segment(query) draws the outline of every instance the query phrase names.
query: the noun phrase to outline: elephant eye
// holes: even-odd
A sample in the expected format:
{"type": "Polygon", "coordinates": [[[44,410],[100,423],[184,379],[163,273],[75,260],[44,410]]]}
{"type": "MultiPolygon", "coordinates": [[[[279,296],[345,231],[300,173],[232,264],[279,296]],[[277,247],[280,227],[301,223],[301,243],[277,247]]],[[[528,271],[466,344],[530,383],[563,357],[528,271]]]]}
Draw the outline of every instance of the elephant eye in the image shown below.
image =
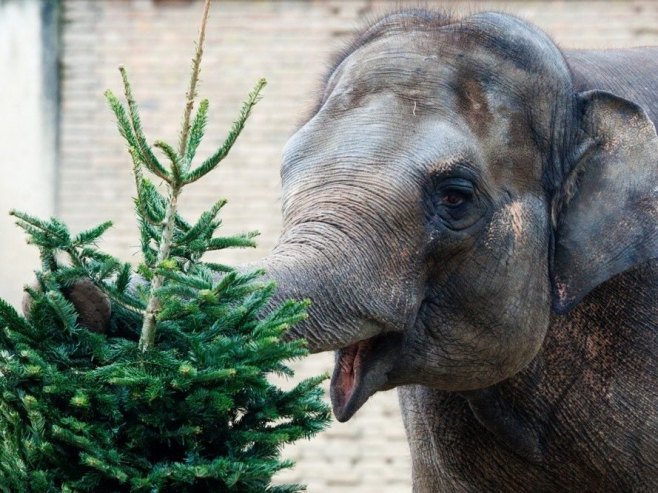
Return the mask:
{"type": "Polygon", "coordinates": [[[472,183],[468,180],[457,178],[452,178],[442,182],[438,187],[437,194],[438,204],[449,209],[455,209],[459,208],[472,199],[474,194],[474,188],[472,183]]]}
{"type": "Polygon", "coordinates": [[[453,208],[458,207],[466,202],[470,198],[470,194],[469,194],[463,190],[455,189],[449,189],[442,191],[440,199],[441,204],[453,208]]]}
{"type": "Polygon", "coordinates": [[[470,226],[481,217],[482,207],[482,202],[479,198],[474,183],[469,178],[454,177],[444,178],[433,185],[431,217],[432,222],[437,221],[437,223],[454,230],[459,230],[470,226]]]}

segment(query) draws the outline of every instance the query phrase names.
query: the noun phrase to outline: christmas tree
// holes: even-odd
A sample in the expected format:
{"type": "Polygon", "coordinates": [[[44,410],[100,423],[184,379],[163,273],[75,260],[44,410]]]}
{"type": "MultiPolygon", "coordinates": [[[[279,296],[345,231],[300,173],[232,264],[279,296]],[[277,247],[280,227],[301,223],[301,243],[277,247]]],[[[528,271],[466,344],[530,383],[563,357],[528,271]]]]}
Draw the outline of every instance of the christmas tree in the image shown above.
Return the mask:
{"type": "Polygon", "coordinates": [[[262,271],[246,272],[202,259],[207,251],[253,245],[253,235],[215,236],[224,201],[218,201],[192,224],[180,216],[176,206],[185,187],[215,169],[235,143],[266,81],[258,81],[221,148],[198,165],[192,165],[208,119],[208,101],[202,101],[192,117],[209,4],[207,0],[189,87],[178,148],[160,141],[148,145],[125,69],[121,69],[127,106],[110,92],[105,93],[132,158],[137,191],[135,200],[143,257],[136,277],[131,266],[97,249],[98,238],[112,225],[108,222],[73,236],[58,219],[43,220],[24,213],[13,212],[31,243],[39,247],[42,263],[35,286],[27,289],[31,298],[24,317],[0,299],[0,490],[4,492],[293,492],[304,488],[300,485],[272,485],[273,474],[293,464],[280,458],[281,446],[323,430],[330,413],[321,399],[320,377],[303,381],[290,390],[282,390],[269,382],[272,375],[293,376],[288,362],[307,354],[302,341],[283,341],[284,331],[305,317],[305,302],[288,301],[274,308],[270,306],[275,285],[262,280],[262,271]],[[164,195],[148,177],[154,175],[167,186],[164,195]],[[156,147],[169,162],[166,166],[154,151],[156,147]]]}

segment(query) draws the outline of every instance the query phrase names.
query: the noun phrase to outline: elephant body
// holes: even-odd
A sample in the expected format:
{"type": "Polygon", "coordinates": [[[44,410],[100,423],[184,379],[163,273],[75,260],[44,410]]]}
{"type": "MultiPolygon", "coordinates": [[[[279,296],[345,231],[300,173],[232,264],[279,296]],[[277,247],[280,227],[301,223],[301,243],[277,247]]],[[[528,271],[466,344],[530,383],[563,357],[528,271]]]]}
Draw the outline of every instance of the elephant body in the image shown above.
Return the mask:
{"type": "MultiPolygon", "coordinates": [[[[656,491],[658,487],[658,261],[651,260],[609,280],[594,290],[568,314],[552,316],[543,346],[531,364],[517,375],[482,392],[476,399],[422,386],[399,387],[399,397],[413,459],[414,491],[503,491],[526,492],[557,491],[656,491]]],[[[658,94],[655,89],[658,76],[658,48],[565,52],[578,91],[602,89],[640,103],[655,124],[658,120],[658,94]]]]}
{"type": "Polygon", "coordinates": [[[285,147],[282,169],[284,230],[275,251],[262,263],[279,285],[279,297],[311,298],[310,320],[292,330],[290,337],[306,337],[312,351],[337,350],[331,390],[334,411],[340,422],[349,419],[374,392],[397,388],[412,456],[414,491],[530,491],[657,491],[658,485],[658,140],[654,129],[658,113],[658,49],[561,52],[543,32],[516,17],[484,12],[460,20],[435,12],[412,10],[389,14],[362,32],[337,59],[326,80],[317,108],[285,147]]]}

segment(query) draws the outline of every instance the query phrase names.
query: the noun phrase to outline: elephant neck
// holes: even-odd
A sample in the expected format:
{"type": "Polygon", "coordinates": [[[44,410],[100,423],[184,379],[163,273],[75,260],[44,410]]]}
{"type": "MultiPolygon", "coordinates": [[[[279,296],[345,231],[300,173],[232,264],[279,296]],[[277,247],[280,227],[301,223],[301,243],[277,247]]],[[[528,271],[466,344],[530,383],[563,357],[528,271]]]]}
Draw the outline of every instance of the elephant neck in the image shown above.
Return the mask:
{"type": "Polygon", "coordinates": [[[541,352],[537,360],[539,377],[553,384],[555,393],[566,393],[569,382],[584,379],[589,382],[588,393],[593,399],[607,394],[611,386],[618,385],[620,381],[633,380],[648,372],[656,374],[655,361],[658,350],[658,258],[633,269],[614,277],[597,288],[567,315],[553,317],[541,352]]]}

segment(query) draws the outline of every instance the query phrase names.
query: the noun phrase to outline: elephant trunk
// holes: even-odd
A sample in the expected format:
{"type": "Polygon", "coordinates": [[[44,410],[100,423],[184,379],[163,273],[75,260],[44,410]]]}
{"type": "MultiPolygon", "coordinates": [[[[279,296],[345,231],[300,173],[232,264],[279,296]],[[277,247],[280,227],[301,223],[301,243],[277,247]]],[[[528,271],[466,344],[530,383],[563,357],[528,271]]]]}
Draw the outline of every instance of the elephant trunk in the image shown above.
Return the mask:
{"type": "Polygon", "coordinates": [[[340,276],[308,259],[294,259],[279,255],[273,255],[264,259],[257,265],[266,271],[267,278],[274,281],[277,287],[271,303],[274,306],[288,299],[302,300],[307,299],[311,301],[308,311],[309,317],[291,328],[287,336],[291,338],[303,338],[307,340],[309,350],[313,353],[337,349],[373,336],[382,331],[378,325],[359,316],[355,300],[345,299],[345,288],[332,278],[340,276]]]}
{"type": "Polygon", "coordinates": [[[387,270],[362,260],[364,255],[335,258],[323,251],[302,243],[291,243],[286,245],[281,245],[268,257],[259,262],[258,267],[266,270],[266,276],[278,285],[272,303],[275,304],[288,299],[309,299],[311,304],[308,310],[309,318],[295,326],[288,333],[291,338],[306,338],[310,352],[319,352],[343,348],[383,333],[403,331],[412,322],[407,315],[413,302],[410,292],[403,285],[393,283],[387,270]],[[379,272],[384,272],[385,280],[379,272]]]}

